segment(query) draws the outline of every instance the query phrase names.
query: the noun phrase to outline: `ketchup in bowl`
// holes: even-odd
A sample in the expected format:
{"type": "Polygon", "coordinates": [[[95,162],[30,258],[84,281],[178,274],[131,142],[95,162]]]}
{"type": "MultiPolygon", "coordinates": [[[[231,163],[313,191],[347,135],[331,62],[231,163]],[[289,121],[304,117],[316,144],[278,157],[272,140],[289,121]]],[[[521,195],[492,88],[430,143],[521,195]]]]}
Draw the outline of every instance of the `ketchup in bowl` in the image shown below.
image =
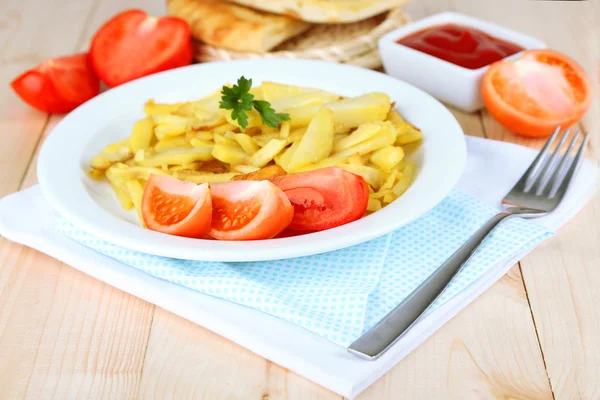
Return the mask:
{"type": "Polygon", "coordinates": [[[489,35],[475,28],[453,24],[445,24],[428,28],[399,39],[397,43],[468,69],[477,69],[524,50],[523,48],[513,43],[508,42],[489,35]]]}

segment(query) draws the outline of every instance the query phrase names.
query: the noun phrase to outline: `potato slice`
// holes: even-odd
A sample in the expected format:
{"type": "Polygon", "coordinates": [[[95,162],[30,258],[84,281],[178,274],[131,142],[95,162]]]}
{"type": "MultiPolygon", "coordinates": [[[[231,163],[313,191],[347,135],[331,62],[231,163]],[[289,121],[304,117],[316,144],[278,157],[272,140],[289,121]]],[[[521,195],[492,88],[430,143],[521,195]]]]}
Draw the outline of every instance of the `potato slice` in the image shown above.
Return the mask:
{"type": "Polygon", "coordinates": [[[122,155],[131,153],[132,151],[131,149],[130,138],[126,138],[126,139],[112,143],[106,146],[102,151],[105,153],[117,154],[121,154],[122,155]]]}
{"type": "Polygon", "coordinates": [[[289,163],[293,154],[299,146],[300,141],[295,142],[283,152],[281,152],[276,156],[274,158],[275,163],[284,169],[285,171],[290,172],[289,163]]]}
{"type": "Polygon", "coordinates": [[[322,107],[311,122],[302,138],[298,147],[292,156],[289,163],[289,169],[294,170],[312,163],[317,163],[330,155],[333,147],[333,138],[334,134],[333,119],[333,112],[326,107],[322,107]]]}
{"type": "Polygon", "coordinates": [[[281,168],[280,166],[276,165],[270,165],[272,166],[265,167],[257,171],[248,173],[243,175],[239,175],[232,178],[232,180],[264,180],[276,176],[281,176],[286,175],[286,171],[281,168]]]}
{"type": "Polygon", "coordinates": [[[185,149],[174,149],[159,153],[138,162],[138,164],[142,166],[153,167],[188,164],[197,161],[208,161],[212,159],[212,146],[208,147],[185,149]]]}
{"type": "Polygon", "coordinates": [[[225,163],[232,164],[241,164],[245,162],[248,158],[248,154],[239,146],[235,142],[232,144],[216,144],[212,151],[212,156],[216,159],[225,163]]]}
{"type": "Polygon", "coordinates": [[[144,113],[149,116],[154,115],[167,115],[175,111],[183,105],[183,103],[176,103],[168,104],[156,103],[153,99],[149,99],[144,106],[144,113]]]}
{"type": "Polygon", "coordinates": [[[281,111],[290,115],[290,128],[306,127],[314,117],[321,107],[321,104],[311,104],[311,105],[289,108],[281,111]]]}
{"type": "Polygon", "coordinates": [[[290,121],[288,120],[289,121],[284,121],[281,125],[279,135],[280,138],[284,139],[288,138],[288,137],[290,133],[290,121]]]}
{"type": "Polygon", "coordinates": [[[180,137],[167,137],[160,140],[155,144],[154,148],[156,152],[162,152],[178,148],[190,148],[191,144],[186,141],[184,137],[178,136],[180,137]]]}
{"type": "MultiPolygon", "coordinates": [[[[232,170],[236,172],[239,172],[243,174],[247,174],[261,170],[260,169],[260,168],[252,166],[246,165],[234,165],[236,166],[232,166],[232,170]]],[[[231,180],[235,180],[235,176],[234,178],[231,180]]]]}
{"type": "Polygon", "coordinates": [[[380,188],[383,184],[385,180],[385,175],[379,170],[373,167],[361,165],[347,164],[339,164],[338,167],[342,168],[357,175],[362,176],[368,184],[376,190],[380,188]]]}
{"type": "Polygon", "coordinates": [[[104,153],[101,153],[94,156],[91,161],[90,164],[91,167],[97,169],[107,169],[115,163],[119,162],[123,162],[131,158],[132,158],[133,154],[104,153]]]}
{"type": "Polygon", "coordinates": [[[231,137],[247,154],[252,155],[257,152],[261,148],[251,139],[253,138],[244,133],[235,134],[231,133],[231,135],[225,137],[231,137]]]}
{"type": "Polygon", "coordinates": [[[152,142],[154,135],[153,129],[154,125],[152,118],[145,118],[137,121],[134,127],[130,136],[130,141],[131,147],[134,152],[145,149],[149,148],[152,142]]]}
{"type": "Polygon", "coordinates": [[[128,192],[132,202],[135,208],[141,223],[145,227],[144,220],[142,214],[142,208],[143,188],[140,182],[136,179],[130,179],[125,182],[125,186],[128,192]]]}
{"type": "Polygon", "coordinates": [[[342,138],[334,142],[334,146],[333,149],[335,152],[339,152],[362,142],[374,136],[379,132],[381,128],[381,124],[370,123],[360,125],[354,132],[349,135],[342,138]]]}
{"type": "Polygon", "coordinates": [[[382,208],[381,203],[379,200],[371,198],[369,198],[367,206],[367,211],[374,212],[379,210],[382,208]]]}
{"type": "Polygon", "coordinates": [[[357,154],[361,156],[387,146],[393,144],[396,139],[396,134],[392,124],[383,124],[377,135],[367,140],[352,147],[335,154],[333,155],[348,157],[357,154]]]}
{"type": "Polygon", "coordinates": [[[262,92],[264,99],[270,102],[281,99],[282,98],[295,96],[303,93],[316,91],[316,89],[307,88],[290,85],[282,84],[267,81],[262,83],[262,92]]]}
{"type": "Polygon", "coordinates": [[[131,166],[131,167],[123,165],[116,165],[111,168],[111,175],[115,178],[117,178],[123,181],[131,179],[137,179],[148,180],[151,174],[157,175],[161,175],[166,176],[170,174],[162,170],[162,169],[151,167],[131,166]]]}
{"type": "Polygon", "coordinates": [[[403,174],[400,179],[397,183],[392,189],[393,194],[398,197],[404,193],[408,188],[412,182],[415,172],[415,164],[409,161],[406,165],[403,170],[402,169],[403,174]]]}
{"type": "Polygon", "coordinates": [[[248,161],[249,164],[258,167],[262,167],[269,163],[287,144],[286,140],[271,139],[267,144],[251,156],[248,161]]]}
{"type": "Polygon", "coordinates": [[[375,92],[360,96],[332,102],[325,105],[332,110],[334,114],[334,123],[337,131],[357,127],[365,123],[377,121],[384,121],[388,115],[391,105],[389,96],[383,93],[375,92]]]}
{"type": "Polygon", "coordinates": [[[218,174],[207,173],[197,172],[189,171],[191,172],[183,172],[175,173],[174,176],[178,179],[196,183],[198,184],[203,183],[207,183],[226,182],[231,180],[231,179],[240,174],[234,172],[218,174]]]}
{"type": "Polygon", "coordinates": [[[390,146],[386,146],[372,153],[370,157],[370,162],[378,167],[386,173],[390,173],[394,167],[400,163],[404,157],[404,150],[400,147],[390,146]]]}
{"type": "Polygon", "coordinates": [[[318,105],[337,100],[340,96],[318,90],[315,91],[307,92],[293,96],[281,98],[270,102],[272,108],[278,112],[288,112],[283,110],[310,105],[318,105]]]}

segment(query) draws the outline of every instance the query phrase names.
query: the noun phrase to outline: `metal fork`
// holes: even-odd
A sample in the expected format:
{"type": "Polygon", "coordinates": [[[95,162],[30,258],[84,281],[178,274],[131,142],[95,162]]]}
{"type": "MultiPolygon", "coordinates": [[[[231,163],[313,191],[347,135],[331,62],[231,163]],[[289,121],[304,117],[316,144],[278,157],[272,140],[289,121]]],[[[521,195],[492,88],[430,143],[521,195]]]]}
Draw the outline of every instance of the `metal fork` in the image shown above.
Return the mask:
{"type": "Polygon", "coordinates": [[[585,134],[574,156],[571,155],[581,134],[580,130],[574,135],[565,151],[561,152],[570,134],[570,128],[563,134],[555,150],[551,152],[551,147],[561,129],[557,127],[529,168],[503,200],[502,203],[504,210],[489,220],[443,264],[404,300],[389,313],[378,323],[349,346],[348,352],[369,360],[376,359],[394,344],[422,315],[450,283],[487,237],[501,222],[513,217],[534,218],[543,216],[553,211],[561,202],[582,160],[584,151],[588,141],[588,134],[585,134]]]}

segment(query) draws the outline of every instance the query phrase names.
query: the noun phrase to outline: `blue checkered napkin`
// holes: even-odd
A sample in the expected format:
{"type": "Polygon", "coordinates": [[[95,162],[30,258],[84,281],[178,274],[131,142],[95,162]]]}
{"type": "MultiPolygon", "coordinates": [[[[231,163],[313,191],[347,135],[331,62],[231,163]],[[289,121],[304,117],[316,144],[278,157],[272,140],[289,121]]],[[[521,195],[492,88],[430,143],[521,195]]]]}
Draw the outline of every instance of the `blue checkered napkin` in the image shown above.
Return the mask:
{"type": "MultiPolygon", "coordinates": [[[[94,237],[79,229],[64,219],[59,218],[58,230],[80,243],[130,266],[157,277],[203,293],[256,309],[289,321],[343,346],[347,346],[378,321],[414,289],[496,211],[488,205],[461,192],[453,191],[447,198],[428,214],[395,232],[369,242],[329,253],[287,260],[245,263],[230,263],[187,261],[149,255],[124,249],[94,237]]],[[[502,225],[475,255],[435,305],[441,305],[482,275],[495,264],[539,243],[551,233],[530,221],[513,219],[502,225]]]]}

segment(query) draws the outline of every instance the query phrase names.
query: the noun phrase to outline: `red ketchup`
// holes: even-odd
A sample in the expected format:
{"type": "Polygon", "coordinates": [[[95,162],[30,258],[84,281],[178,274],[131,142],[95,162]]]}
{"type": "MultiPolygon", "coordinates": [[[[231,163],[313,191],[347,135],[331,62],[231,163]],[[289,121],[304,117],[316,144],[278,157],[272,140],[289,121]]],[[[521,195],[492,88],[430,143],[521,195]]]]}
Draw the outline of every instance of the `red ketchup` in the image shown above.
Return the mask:
{"type": "Polygon", "coordinates": [[[489,35],[475,28],[451,24],[444,24],[419,31],[399,39],[397,43],[425,53],[459,66],[470,69],[477,69],[524,50],[523,48],[513,43],[508,42],[489,35]]]}

